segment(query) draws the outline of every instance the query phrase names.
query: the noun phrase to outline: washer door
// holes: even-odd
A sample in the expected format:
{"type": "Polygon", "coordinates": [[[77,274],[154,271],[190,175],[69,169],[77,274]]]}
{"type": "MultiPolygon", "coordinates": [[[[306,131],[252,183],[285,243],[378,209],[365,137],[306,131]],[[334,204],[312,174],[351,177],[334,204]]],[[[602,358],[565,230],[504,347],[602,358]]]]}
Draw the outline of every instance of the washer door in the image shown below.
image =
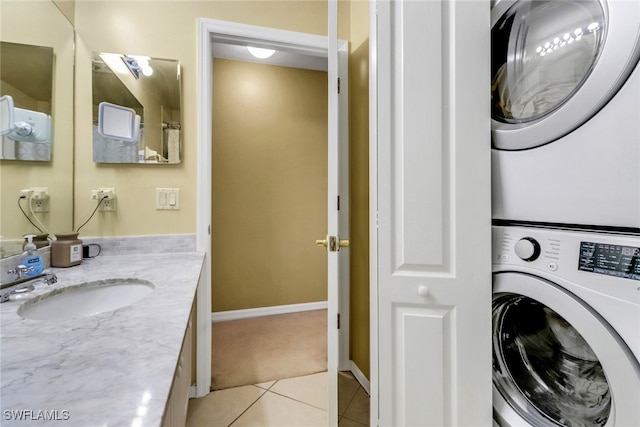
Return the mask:
{"type": "Polygon", "coordinates": [[[494,147],[503,150],[519,150],[533,148],[553,141],[569,133],[591,118],[612,98],[627,79],[638,62],[640,54],[640,2],[634,1],[575,0],[557,1],[521,0],[517,1],[499,0],[491,10],[492,26],[492,129],[494,147]]]}
{"type": "Polygon", "coordinates": [[[626,345],[606,321],[575,296],[557,285],[543,279],[523,273],[504,272],[494,274],[493,307],[493,384],[494,416],[499,425],[564,426],[623,426],[640,425],[640,366],[626,345]]]}

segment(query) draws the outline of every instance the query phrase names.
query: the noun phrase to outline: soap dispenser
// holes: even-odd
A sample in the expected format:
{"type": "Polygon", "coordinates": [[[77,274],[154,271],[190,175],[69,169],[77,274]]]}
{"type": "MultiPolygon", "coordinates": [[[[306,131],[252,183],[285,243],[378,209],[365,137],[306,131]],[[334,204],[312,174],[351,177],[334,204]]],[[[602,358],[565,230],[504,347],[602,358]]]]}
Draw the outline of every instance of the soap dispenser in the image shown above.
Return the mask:
{"type": "Polygon", "coordinates": [[[42,273],[44,269],[44,263],[42,258],[36,251],[36,246],[33,242],[34,235],[26,235],[27,242],[24,247],[25,251],[22,255],[21,262],[22,265],[26,266],[28,270],[25,274],[26,277],[31,277],[36,276],[42,273]]]}

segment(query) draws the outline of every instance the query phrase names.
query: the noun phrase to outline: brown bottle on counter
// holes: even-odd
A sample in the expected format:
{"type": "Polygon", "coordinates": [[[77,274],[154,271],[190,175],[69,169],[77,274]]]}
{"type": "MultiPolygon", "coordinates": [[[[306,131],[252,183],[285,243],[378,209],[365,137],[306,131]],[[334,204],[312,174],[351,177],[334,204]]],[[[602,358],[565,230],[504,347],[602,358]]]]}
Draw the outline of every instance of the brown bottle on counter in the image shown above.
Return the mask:
{"type": "Polygon", "coordinates": [[[56,240],[52,243],[51,252],[51,265],[54,267],[68,267],[81,264],[83,255],[82,240],[78,239],[78,233],[72,232],[73,233],[59,234],[56,235],[56,240]]]}

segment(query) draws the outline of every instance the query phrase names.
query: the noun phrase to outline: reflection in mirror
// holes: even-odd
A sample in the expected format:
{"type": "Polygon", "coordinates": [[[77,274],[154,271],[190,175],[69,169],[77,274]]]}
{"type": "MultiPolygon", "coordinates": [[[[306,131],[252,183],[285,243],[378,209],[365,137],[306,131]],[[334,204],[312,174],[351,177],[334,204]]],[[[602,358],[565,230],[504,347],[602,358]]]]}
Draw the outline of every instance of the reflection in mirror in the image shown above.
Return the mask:
{"type": "Polygon", "coordinates": [[[14,122],[14,107],[13,100],[11,96],[6,95],[1,97],[0,98],[0,135],[6,135],[12,130],[14,122]]]}
{"type": "Polygon", "coordinates": [[[98,124],[98,134],[102,137],[112,139],[116,139],[125,142],[133,142],[137,143],[140,129],[140,116],[136,114],[136,110],[105,102],[99,103],[98,124]]]}
{"type": "MultiPolygon", "coordinates": [[[[43,235],[42,244],[47,245],[46,235],[72,230],[73,224],[73,169],[74,29],[72,24],[52,1],[14,1],[0,0],[0,96],[7,96],[0,103],[0,121],[4,121],[3,128],[12,132],[16,140],[23,140],[39,149],[46,147],[50,161],[33,161],[42,159],[41,153],[19,161],[5,158],[0,161],[0,258],[23,253],[24,234],[43,235]],[[39,189],[39,194],[48,194],[50,203],[46,205],[39,204],[34,189],[39,189]],[[14,104],[14,118],[10,119],[7,111],[9,96],[14,104]],[[50,119],[50,128],[46,131],[46,124],[50,119]],[[43,122],[46,132],[40,132],[43,122]],[[47,139],[52,142],[47,144],[41,142],[47,139]],[[16,122],[27,123],[16,126],[16,122]]],[[[7,141],[9,131],[1,140],[7,141]]],[[[6,148],[6,144],[0,144],[0,148],[6,148]]]]}
{"type": "Polygon", "coordinates": [[[12,123],[9,123],[9,132],[3,134],[0,146],[0,159],[9,160],[51,161],[52,146],[51,123],[53,72],[54,55],[53,48],[49,47],[29,45],[2,41],[0,45],[0,96],[9,97],[14,108],[10,110],[8,114],[13,116],[12,123]]]}
{"type": "MultiPolygon", "coordinates": [[[[126,54],[100,53],[94,52],[92,59],[93,99],[93,160],[98,163],[138,163],[171,164],[180,163],[181,141],[181,89],[180,66],[178,61],[126,54]],[[127,112],[127,120],[137,115],[137,137],[120,133],[105,133],[99,112],[103,111],[104,120],[104,106],[110,106],[109,113],[127,112]]],[[[114,126],[121,127],[124,122],[119,122],[114,126]]]]}

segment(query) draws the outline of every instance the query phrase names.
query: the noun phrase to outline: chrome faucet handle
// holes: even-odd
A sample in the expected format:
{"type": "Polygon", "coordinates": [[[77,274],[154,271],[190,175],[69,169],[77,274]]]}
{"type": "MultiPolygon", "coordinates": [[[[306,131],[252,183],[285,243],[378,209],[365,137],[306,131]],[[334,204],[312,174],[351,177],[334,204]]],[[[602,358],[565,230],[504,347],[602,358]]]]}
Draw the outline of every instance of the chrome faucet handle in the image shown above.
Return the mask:
{"type": "Polygon", "coordinates": [[[23,278],[26,273],[34,270],[34,267],[27,267],[24,265],[17,265],[15,269],[11,269],[6,272],[9,274],[15,274],[19,280],[20,279],[23,278]]]}
{"type": "Polygon", "coordinates": [[[43,280],[47,285],[51,285],[57,283],[57,276],[53,273],[47,273],[46,272],[45,277],[43,280]]]}

